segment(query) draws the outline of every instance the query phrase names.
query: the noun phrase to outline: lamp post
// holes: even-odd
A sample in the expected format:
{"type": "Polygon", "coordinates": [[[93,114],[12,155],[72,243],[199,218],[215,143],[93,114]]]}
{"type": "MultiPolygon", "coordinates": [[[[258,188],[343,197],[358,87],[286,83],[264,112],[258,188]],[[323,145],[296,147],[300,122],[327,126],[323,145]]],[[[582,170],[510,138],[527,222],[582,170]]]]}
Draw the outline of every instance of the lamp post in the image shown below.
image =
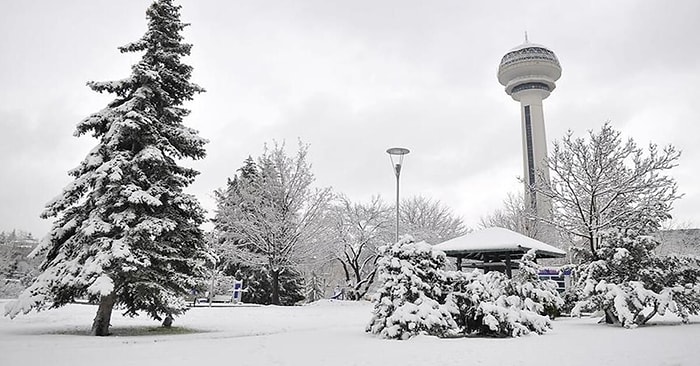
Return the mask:
{"type": "Polygon", "coordinates": [[[390,148],[386,151],[389,155],[396,178],[396,240],[398,243],[399,237],[399,179],[403,160],[404,156],[410,152],[407,148],[395,147],[394,148],[390,148]]]}

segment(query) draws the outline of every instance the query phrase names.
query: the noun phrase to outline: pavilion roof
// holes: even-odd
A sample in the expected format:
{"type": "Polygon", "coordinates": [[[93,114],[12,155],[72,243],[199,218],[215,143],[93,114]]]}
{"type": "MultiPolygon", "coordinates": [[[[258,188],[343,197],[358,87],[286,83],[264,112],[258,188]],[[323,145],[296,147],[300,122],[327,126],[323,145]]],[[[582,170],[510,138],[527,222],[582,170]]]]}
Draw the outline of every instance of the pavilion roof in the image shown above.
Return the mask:
{"type": "Polygon", "coordinates": [[[483,260],[488,257],[503,257],[507,255],[512,258],[518,258],[531,249],[535,249],[537,253],[537,258],[547,258],[566,257],[566,252],[553,246],[504,228],[496,227],[491,227],[464,235],[441,243],[433,247],[444,252],[449,256],[454,257],[460,257],[477,260],[483,260]]]}

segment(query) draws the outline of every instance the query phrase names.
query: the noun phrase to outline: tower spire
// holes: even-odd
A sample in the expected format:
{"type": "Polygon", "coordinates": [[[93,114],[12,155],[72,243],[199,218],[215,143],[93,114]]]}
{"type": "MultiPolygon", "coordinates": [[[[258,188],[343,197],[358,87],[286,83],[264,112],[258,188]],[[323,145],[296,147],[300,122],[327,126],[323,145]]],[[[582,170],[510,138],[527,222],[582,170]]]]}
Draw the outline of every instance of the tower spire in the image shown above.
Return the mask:
{"type": "Polygon", "coordinates": [[[526,31],[524,31],[525,43],[529,43],[528,34],[528,32],[526,31]]]}

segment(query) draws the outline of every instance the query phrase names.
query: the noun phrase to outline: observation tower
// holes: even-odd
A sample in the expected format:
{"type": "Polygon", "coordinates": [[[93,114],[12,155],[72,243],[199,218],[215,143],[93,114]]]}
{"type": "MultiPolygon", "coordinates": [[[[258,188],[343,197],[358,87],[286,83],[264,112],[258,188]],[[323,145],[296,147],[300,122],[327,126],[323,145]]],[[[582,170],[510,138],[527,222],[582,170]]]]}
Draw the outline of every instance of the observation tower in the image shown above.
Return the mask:
{"type": "Polygon", "coordinates": [[[520,102],[523,156],[525,193],[524,197],[526,206],[532,209],[541,217],[548,214],[551,209],[551,203],[548,198],[535,193],[532,187],[535,183],[538,175],[549,182],[549,172],[546,167],[547,149],[542,101],[547,98],[556,86],[555,82],[561,77],[561,66],[554,52],[544,46],[528,42],[526,34],[524,43],[508,51],[501,60],[498,71],[498,80],[505,88],[506,93],[516,101],[520,102]]]}

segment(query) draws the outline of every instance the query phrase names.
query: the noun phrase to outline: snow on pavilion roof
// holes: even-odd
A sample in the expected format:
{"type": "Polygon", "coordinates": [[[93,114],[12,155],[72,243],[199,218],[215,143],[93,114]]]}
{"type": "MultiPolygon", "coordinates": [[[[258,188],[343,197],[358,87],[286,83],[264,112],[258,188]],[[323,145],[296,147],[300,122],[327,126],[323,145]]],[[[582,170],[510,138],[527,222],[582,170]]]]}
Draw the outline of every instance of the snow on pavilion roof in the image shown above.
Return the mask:
{"type": "Polygon", "coordinates": [[[533,239],[507,229],[498,227],[492,227],[464,235],[441,243],[434,246],[434,248],[443,251],[449,256],[458,256],[468,254],[501,252],[502,253],[511,253],[515,252],[524,253],[531,249],[537,250],[537,257],[546,258],[566,256],[566,252],[543,242],[533,239]]]}

